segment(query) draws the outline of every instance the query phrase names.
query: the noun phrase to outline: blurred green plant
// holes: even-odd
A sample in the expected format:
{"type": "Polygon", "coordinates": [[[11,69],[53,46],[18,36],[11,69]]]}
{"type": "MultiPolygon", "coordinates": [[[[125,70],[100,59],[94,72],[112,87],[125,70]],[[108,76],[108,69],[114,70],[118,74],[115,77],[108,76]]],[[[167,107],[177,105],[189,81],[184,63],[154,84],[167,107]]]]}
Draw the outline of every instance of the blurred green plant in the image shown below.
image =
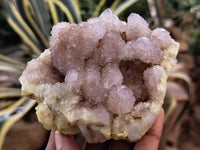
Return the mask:
{"type": "MultiPolygon", "coordinates": [[[[200,1],[198,0],[167,0],[163,0],[164,2],[164,8],[165,16],[166,18],[170,18],[174,20],[174,24],[176,25],[180,25],[181,22],[186,18],[191,19],[191,14],[192,14],[196,13],[198,18],[199,14],[198,16],[200,9],[199,10],[200,1]]],[[[191,27],[195,28],[196,22],[192,21],[194,22],[187,23],[187,26],[193,26],[191,27]]]]}
{"type": "Polygon", "coordinates": [[[5,45],[11,42],[14,44],[18,42],[20,42],[20,38],[19,37],[12,29],[8,24],[6,20],[5,12],[2,5],[1,4],[1,0],[0,2],[0,25],[1,23],[0,28],[0,48],[1,48],[5,45]],[[14,39],[12,38],[15,37],[14,39]]]}
{"type": "MultiPolygon", "coordinates": [[[[159,26],[157,9],[157,3],[153,0],[126,0],[122,1],[118,0],[114,0],[110,1],[106,0],[81,0],[83,1],[75,0],[3,0],[3,5],[5,9],[6,13],[6,18],[8,22],[13,29],[30,48],[32,50],[32,54],[28,57],[35,57],[39,55],[45,49],[49,47],[48,43],[50,35],[50,31],[53,25],[61,21],[67,21],[71,23],[76,23],[80,22],[89,18],[98,16],[104,9],[110,7],[114,14],[118,16],[123,19],[127,17],[127,16],[132,10],[150,18],[153,18],[155,24],[159,26]],[[140,7],[142,7],[144,11],[141,11],[140,7]]],[[[36,101],[21,96],[20,87],[15,88],[0,88],[0,99],[15,98],[16,100],[15,102],[11,101],[5,101],[4,105],[0,105],[0,149],[2,148],[4,139],[7,132],[11,126],[31,109],[35,105],[36,101]]],[[[0,54],[0,71],[5,71],[15,73],[19,77],[26,66],[26,62],[20,62],[0,54]]],[[[171,103],[168,115],[169,116],[172,111],[175,107],[174,103],[171,103]]]]}
{"type": "Polygon", "coordinates": [[[189,42],[191,50],[194,54],[200,54],[200,43],[199,45],[200,41],[200,30],[198,27],[196,30],[195,28],[194,36],[191,38],[189,42]]]}
{"type": "Polygon", "coordinates": [[[193,6],[199,4],[199,0],[180,0],[182,1],[178,0],[165,0],[166,3],[168,7],[170,7],[172,9],[180,11],[183,11],[188,10],[186,11],[190,10],[191,6],[193,6]]]}

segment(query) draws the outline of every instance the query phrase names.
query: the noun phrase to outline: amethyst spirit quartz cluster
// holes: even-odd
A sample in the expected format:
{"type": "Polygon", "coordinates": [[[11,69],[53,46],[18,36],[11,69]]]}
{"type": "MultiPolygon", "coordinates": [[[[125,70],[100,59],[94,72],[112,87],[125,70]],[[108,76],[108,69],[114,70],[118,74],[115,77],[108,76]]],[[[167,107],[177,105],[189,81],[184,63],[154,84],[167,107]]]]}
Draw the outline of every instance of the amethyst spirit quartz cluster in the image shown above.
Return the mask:
{"type": "Polygon", "coordinates": [[[165,29],[159,28],[151,30],[148,24],[141,16],[133,13],[129,15],[127,22],[121,21],[107,8],[100,16],[78,24],[70,24],[66,22],[61,22],[54,26],[51,32],[50,43],[50,48],[45,50],[38,58],[30,61],[27,66],[20,79],[23,95],[36,99],[38,103],[36,111],[39,121],[43,124],[46,129],[54,129],[64,134],[73,135],[78,134],[82,134],[89,143],[103,142],[110,139],[121,139],[131,141],[138,141],[148,130],[154,121],[162,106],[166,90],[166,81],[169,73],[176,62],[176,56],[178,52],[179,44],[173,40],[165,29]]]}

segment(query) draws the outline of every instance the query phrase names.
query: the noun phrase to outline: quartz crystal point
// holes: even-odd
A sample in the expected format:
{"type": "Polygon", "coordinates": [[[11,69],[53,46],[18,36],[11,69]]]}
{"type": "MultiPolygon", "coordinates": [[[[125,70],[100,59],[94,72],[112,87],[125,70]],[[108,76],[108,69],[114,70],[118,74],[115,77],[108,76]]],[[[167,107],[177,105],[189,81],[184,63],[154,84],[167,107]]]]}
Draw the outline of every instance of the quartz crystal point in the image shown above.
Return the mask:
{"type": "Polygon", "coordinates": [[[89,143],[103,142],[112,138],[116,140],[121,139],[131,141],[137,141],[148,131],[155,119],[161,108],[166,90],[166,82],[168,74],[176,62],[176,56],[180,45],[170,37],[169,32],[161,28],[150,30],[148,24],[140,15],[131,13],[126,22],[120,21],[108,8],[100,16],[78,24],[71,24],[64,22],[59,23],[53,27],[50,39],[50,48],[46,50],[36,59],[31,60],[28,64],[20,79],[23,95],[36,99],[38,103],[36,109],[36,113],[40,122],[48,129],[54,129],[64,134],[73,135],[78,134],[82,134],[89,143]]]}

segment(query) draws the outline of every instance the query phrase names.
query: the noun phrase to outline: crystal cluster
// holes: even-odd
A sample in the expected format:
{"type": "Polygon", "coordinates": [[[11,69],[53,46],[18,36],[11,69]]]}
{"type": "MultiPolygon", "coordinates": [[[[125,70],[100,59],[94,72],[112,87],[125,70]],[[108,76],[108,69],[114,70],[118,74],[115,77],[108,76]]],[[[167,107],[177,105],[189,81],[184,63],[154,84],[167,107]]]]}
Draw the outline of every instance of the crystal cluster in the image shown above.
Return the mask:
{"type": "Polygon", "coordinates": [[[22,86],[22,93],[27,96],[34,98],[39,102],[36,111],[39,121],[48,129],[54,129],[58,130],[62,133],[72,135],[80,133],[91,143],[99,142],[103,142],[111,138],[118,140],[123,139],[131,141],[136,141],[142,137],[150,127],[154,121],[162,105],[164,96],[166,91],[166,82],[168,74],[173,66],[177,62],[175,58],[178,52],[179,44],[173,40],[165,29],[157,28],[151,31],[147,22],[140,16],[133,13],[128,17],[127,22],[120,21],[108,8],[100,16],[78,24],[71,24],[62,22],[54,26],[51,33],[50,44],[50,48],[46,50],[36,59],[31,60],[28,64],[20,79],[22,86]]]}

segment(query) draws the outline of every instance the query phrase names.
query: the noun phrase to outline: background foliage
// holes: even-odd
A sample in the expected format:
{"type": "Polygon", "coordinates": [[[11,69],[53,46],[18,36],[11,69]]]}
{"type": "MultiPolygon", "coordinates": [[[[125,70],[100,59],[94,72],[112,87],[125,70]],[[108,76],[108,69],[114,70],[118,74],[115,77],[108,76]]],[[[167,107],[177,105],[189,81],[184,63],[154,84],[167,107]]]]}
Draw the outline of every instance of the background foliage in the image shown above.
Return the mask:
{"type": "MultiPolygon", "coordinates": [[[[45,49],[49,47],[48,43],[51,29],[53,25],[61,21],[67,21],[71,23],[77,23],[81,21],[85,21],[89,18],[97,16],[106,8],[111,8],[114,13],[119,16],[119,19],[126,20],[127,16],[132,12],[138,13],[146,19],[150,24],[151,28],[154,28],[158,26],[162,26],[169,29],[171,31],[176,27],[185,32],[190,38],[183,42],[189,43],[189,51],[195,54],[200,54],[200,5],[199,0],[118,0],[80,0],[82,1],[74,0],[0,0],[0,73],[5,74],[14,75],[13,79],[7,79],[10,84],[6,84],[0,87],[0,150],[3,143],[7,132],[14,123],[22,117],[35,105],[35,101],[26,98],[21,96],[18,78],[24,69],[28,60],[36,57],[45,49]],[[27,45],[26,46],[17,44],[23,42],[27,45]],[[16,54],[21,56],[16,58],[16,54]]],[[[189,96],[191,100],[193,90],[191,78],[186,74],[175,72],[171,74],[171,78],[181,80],[189,96]]],[[[166,120],[177,106],[177,101],[174,97],[170,97],[165,106],[166,112],[166,120]]],[[[189,102],[187,102],[178,116],[176,120],[180,120],[187,109],[189,102]]],[[[176,33],[171,32],[178,41],[183,39],[178,38],[176,33]]],[[[1,84],[1,77],[0,79],[0,84],[1,84]]]]}

